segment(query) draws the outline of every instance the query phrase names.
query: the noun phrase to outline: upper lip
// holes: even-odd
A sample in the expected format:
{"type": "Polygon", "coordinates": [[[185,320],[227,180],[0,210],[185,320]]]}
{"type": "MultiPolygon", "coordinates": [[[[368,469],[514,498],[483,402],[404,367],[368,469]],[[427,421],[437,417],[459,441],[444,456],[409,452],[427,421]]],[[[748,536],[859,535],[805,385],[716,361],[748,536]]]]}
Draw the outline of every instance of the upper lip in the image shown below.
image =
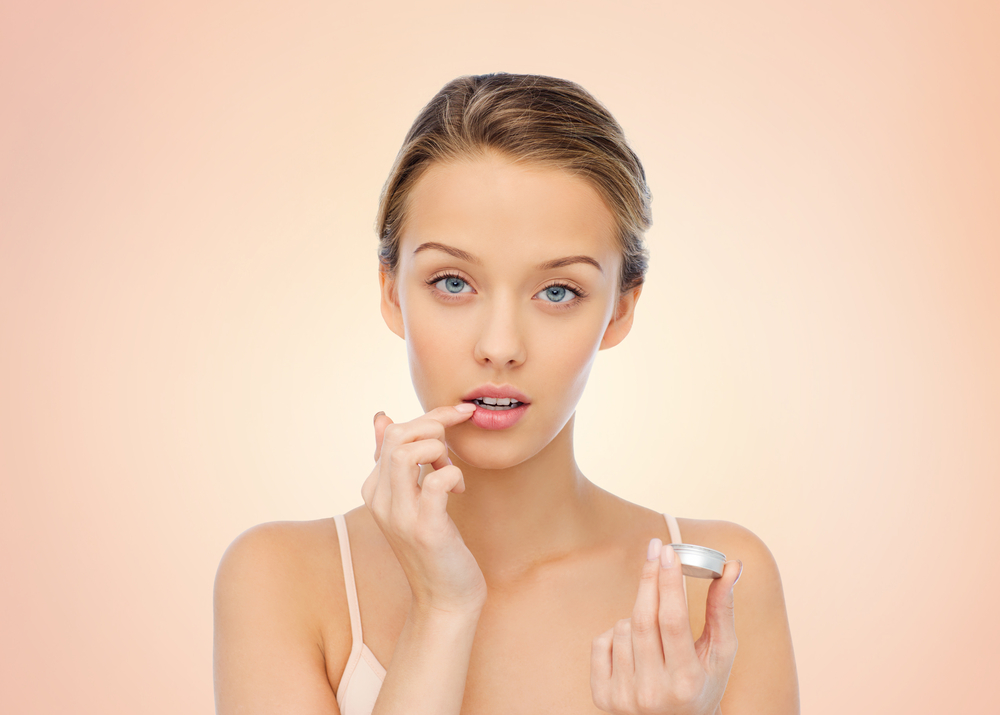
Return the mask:
{"type": "Polygon", "coordinates": [[[499,398],[509,398],[524,403],[530,402],[525,395],[511,386],[507,385],[498,385],[486,384],[473,389],[462,398],[463,401],[470,401],[475,399],[484,397],[499,398]]]}

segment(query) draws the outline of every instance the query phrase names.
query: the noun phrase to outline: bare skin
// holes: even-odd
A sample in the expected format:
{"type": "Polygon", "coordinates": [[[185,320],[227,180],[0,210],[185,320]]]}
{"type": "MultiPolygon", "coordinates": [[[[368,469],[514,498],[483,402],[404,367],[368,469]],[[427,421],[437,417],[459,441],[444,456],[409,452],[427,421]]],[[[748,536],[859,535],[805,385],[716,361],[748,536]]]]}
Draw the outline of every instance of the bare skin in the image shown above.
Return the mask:
{"type": "MultiPolygon", "coordinates": [[[[573,415],[597,351],[617,345],[629,332],[640,290],[618,293],[619,264],[610,213],[588,182],[555,170],[515,164],[494,156],[433,166],[414,188],[395,275],[381,274],[383,315],[389,328],[406,340],[415,389],[428,414],[406,421],[378,415],[374,423],[375,467],[362,488],[366,504],[346,514],[366,644],[388,671],[374,712],[552,712],[797,713],[798,695],[791,641],[777,567],[764,544],[745,528],[723,522],[678,519],[684,541],[718,549],[730,558],[723,578],[712,583],[689,577],[685,608],[679,571],[647,558],[651,540],[671,541],[661,513],[619,499],[591,483],[578,469],[573,454],[573,415]],[[506,430],[482,430],[457,408],[469,390],[483,384],[514,385],[531,399],[523,420],[506,430]],[[540,269],[549,260],[569,256],[593,259],[540,269]],[[445,291],[443,275],[453,276],[454,295],[445,291]]],[[[337,713],[335,692],[351,650],[351,633],[336,530],[332,520],[257,526],[233,543],[220,566],[216,589],[216,691],[218,712],[337,713]]]]}

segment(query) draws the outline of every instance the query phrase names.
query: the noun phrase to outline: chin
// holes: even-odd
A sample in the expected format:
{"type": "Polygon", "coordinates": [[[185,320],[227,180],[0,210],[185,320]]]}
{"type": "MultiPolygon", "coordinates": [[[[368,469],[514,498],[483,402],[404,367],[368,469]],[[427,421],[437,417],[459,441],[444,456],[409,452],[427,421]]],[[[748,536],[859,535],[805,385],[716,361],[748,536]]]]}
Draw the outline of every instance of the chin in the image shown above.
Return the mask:
{"type": "Polygon", "coordinates": [[[514,450],[492,449],[466,449],[462,450],[452,447],[452,451],[466,464],[477,469],[488,470],[502,470],[517,466],[534,455],[516,454],[514,450]]]}
{"type": "Polygon", "coordinates": [[[477,469],[490,470],[500,470],[514,467],[526,461],[536,455],[545,445],[527,445],[522,440],[483,439],[479,434],[471,438],[449,440],[449,448],[462,462],[477,469]],[[533,451],[531,446],[537,446],[533,451]]]}

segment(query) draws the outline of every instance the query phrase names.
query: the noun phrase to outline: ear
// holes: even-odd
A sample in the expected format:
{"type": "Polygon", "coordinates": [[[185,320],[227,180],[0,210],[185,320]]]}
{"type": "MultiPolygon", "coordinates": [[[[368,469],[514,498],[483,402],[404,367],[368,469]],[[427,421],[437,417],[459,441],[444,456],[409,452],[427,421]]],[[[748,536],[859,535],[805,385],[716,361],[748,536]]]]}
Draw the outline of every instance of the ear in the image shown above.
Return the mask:
{"type": "Polygon", "coordinates": [[[399,302],[395,276],[389,274],[385,267],[380,264],[379,271],[379,276],[381,300],[381,313],[385,322],[391,331],[400,337],[405,339],[405,333],[401,309],[399,302]]]}
{"type": "Polygon", "coordinates": [[[614,313],[606,329],[599,347],[600,350],[611,348],[620,343],[630,331],[633,322],[635,307],[643,287],[640,285],[627,291],[620,296],[614,313]]]}

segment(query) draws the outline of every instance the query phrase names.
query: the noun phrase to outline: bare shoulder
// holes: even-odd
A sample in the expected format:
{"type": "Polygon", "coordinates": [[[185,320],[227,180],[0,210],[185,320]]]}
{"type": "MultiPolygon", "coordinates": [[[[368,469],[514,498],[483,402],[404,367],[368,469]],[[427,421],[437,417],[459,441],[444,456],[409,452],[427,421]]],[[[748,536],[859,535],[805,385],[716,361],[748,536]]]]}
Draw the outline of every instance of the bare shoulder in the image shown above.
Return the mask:
{"type": "Polygon", "coordinates": [[[227,576],[231,570],[267,571],[271,569],[285,570],[308,562],[321,566],[328,558],[332,546],[338,546],[336,527],[333,518],[312,521],[296,522],[269,522],[252,527],[235,538],[222,557],[218,574],[221,579],[227,576]]]}
{"type": "Polygon", "coordinates": [[[301,712],[328,712],[335,700],[328,673],[327,653],[346,655],[350,648],[350,632],[335,522],[331,519],[307,522],[274,522],[253,527],[236,538],[223,555],[216,576],[214,601],[216,702],[219,713],[250,707],[246,712],[266,711],[267,707],[294,705],[301,712]]]}
{"type": "MultiPolygon", "coordinates": [[[[728,714],[753,713],[799,713],[797,676],[785,601],[778,566],[770,550],[760,538],[747,528],[731,522],[687,519],[677,519],[684,542],[702,545],[725,553],[727,558],[742,560],[743,569],[734,591],[736,629],[739,646],[721,709],[728,714]]],[[[698,582],[695,588],[707,595],[707,582],[698,582]]],[[[689,578],[689,594],[693,586],[689,578]]]]}
{"type": "Polygon", "coordinates": [[[289,616],[296,611],[309,611],[318,616],[318,611],[309,608],[310,604],[321,600],[338,586],[343,590],[343,578],[340,566],[339,545],[335,525],[332,519],[303,522],[271,522],[252,527],[238,536],[223,554],[216,576],[216,599],[244,598],[254,593],[262,600],[273,600],[271,606],[289,616]]]}

